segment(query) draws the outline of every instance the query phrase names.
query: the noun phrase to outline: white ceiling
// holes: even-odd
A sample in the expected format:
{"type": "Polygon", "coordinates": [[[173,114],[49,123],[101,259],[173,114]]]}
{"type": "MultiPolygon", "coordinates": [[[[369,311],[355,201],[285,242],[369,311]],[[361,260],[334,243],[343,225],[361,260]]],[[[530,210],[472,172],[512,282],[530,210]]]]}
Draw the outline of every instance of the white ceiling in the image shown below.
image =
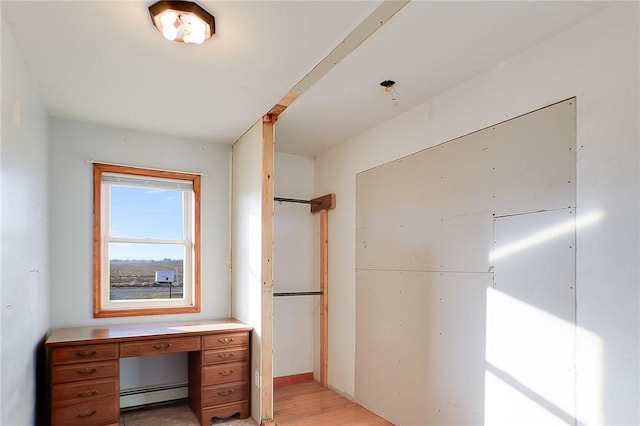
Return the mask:
{"type": "MultiPolygon", "coordinates": [[[[153,1],[45,2],[1,1],[3,25],[8,25],[51,116],[148,131],[231,145],[270,109],[379,5],[378,1],[205,1],[198,2],[216,17],[216,35],[201,46],[167,42],[152,25],[147,8],[153,1]]],[[[540,1],[484,2],[438,2],[414,0],[300,97],[281,116],[276,128],[277,151],[313,156],[488,69],[612,5],[612,2],[540,1]],[[392,109],[389,95],[384,95],[379,84],[384,79],[396,80],[400,106],[392,109]]]]}

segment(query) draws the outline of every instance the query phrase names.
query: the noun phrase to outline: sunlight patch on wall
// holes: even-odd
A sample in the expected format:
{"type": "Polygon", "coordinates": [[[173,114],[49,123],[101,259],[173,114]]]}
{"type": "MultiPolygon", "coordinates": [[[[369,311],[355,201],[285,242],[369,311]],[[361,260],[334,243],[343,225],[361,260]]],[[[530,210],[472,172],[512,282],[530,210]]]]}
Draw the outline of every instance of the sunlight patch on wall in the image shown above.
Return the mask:
{"type": "Polygon", "coordinates": [[[489,261],[494,261],[514,253],[519,252],[533,246],[538,245],[557,237],[574,231],[579,228],[596,223],[604,217],[604,212],[600,211],[596,211],[578,217],[574,220],[572,219],[554,226],[515,242],[492,251],[489,256],[489,261]]]}
{"type": "Polygon", "coordinates": [[[574,353],[575,325],[492,288],[487,288],[487,342],[486,351],[487,373],[491,379],[485,383],[485,418],[488,424],[517,424],[524,420],[533,424],[562,424],[573,419],[575,395],[574,388],[574,353]],[[497,380],[503,383],[497,386],[497,380]],[[514,422],[514,415],[518,421],[514,422]]]}
{"type": "Polygon", "coordinates": [[[578,424],[603,424],[602,385],[604,356],[602,340],[593,333],[576,327],[573,323],[490,287],[487,291],[487,334],[485,384],[485,425],[509,425],[518,424],[543,425],[574,424],[576,420],[576,392],[581,392],[581,401],[591,401],[579,411],[578,424]],[[580,378],[576,391],[576,332],[581,346],[581,352],[589,354],[581,361],[580,378]]]}
{"type": "Polygon", "coordinates": [[[573,424],[564,421],[561,417],[555,415],[543,406],[539,404],[525,392],[521,392],[515,387],[491,372],[487,370],[485,373],[485,425],[529,425],[533,426],[548,425],[560,425],[573,424]]]}

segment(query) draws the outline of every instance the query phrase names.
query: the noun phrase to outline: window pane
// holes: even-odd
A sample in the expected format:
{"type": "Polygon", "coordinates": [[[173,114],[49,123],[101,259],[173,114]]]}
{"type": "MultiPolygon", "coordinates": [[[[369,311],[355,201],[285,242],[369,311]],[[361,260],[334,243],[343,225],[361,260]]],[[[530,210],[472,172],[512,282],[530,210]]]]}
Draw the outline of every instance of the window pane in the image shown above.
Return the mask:
{"type": "Polygon", "coordinates": [[[99,205],[101,209],[95,209],[93,219],[94,241],[94,310],[93,314],[95,318],[154,314],[170,314],[200,312],[200,211],[201,178],[197,174],[155,170],[109,164],[93,163],[94,206],[99,205]]]}
{"type": "Polygon", "coordinates": [[[110,301],[121,300],[178,299],[184,298],[184,246],[177,244],[116,243],[109,243],[110,282],[109,297],[110,301]]]}
{"type": "Polygon", "coordinates": [[[112,185],[111,190],[111,235],[115,237],[128,237],[141,238],[148,237],[160,239],[183,239],[183,208],[182,191],[150,188],[112,185]]]}

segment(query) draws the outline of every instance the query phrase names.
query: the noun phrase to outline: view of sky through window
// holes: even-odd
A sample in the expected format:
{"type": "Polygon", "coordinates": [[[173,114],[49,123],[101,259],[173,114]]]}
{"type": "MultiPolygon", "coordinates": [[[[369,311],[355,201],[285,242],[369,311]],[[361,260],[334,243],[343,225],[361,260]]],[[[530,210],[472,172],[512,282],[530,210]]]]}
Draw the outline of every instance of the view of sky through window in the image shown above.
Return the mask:
{"type": "MultiPolygon", "coordinates": [[[[132,238],[183,239],[183,191],[174,190],[112,185],[111,190],[111,233],[112,237],[132,238]]],[[[145,260],[184,259],[184,249],[183,245],[165,244],[110,243],[110,258],[122,260],[145,260]]]]}

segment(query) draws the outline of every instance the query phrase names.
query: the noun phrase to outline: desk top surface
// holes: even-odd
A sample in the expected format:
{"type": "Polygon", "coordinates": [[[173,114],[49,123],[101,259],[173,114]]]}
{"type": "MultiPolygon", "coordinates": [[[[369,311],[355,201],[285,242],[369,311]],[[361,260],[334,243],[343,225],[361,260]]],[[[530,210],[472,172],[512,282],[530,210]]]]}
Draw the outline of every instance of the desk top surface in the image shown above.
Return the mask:
{"type": "Polygon", "coordinates": [[[106,325],[91,327],[62,328],[54,330],[45,342],[47,347],[67,346],[81,344],[112,343],[133,340],[142,340],[168,336],[174,337],[185,336],[202,335],[222,332],[251,331],[252,327],[237,320],[229,318],[225,319],[185,321],[154,323],[146,323],[115,325],[106,325]]]}

